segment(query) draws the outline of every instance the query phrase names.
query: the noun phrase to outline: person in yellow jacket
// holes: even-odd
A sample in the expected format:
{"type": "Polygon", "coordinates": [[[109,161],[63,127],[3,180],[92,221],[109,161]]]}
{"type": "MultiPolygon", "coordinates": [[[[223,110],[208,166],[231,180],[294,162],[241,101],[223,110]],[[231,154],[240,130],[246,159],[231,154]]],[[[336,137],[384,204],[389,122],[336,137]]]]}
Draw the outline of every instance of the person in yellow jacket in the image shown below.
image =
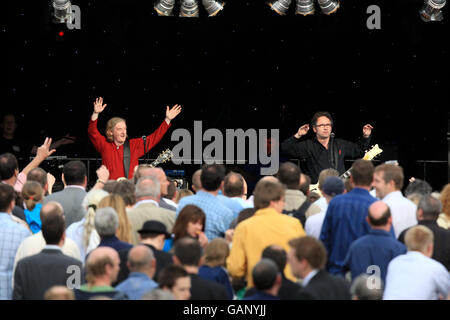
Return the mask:
{"type": "MultiPolygon", "coordinates": [[[[253,216],[238,224],[234,232],[230,254],[227,260],[227,268],[230,274],[234,278],[246,278],[248,288],[253,287],[252,270],[261,258],[261,254],[266,247],[272,245],[278,245],[282,247],[287,251],[289,250],[288,242],[294,238],[305,236],[305,232],[299,220],[282,213],[284,205],[285,189],[280,182],[269,179],[263,179],[257,183],[254,193],[254,205],[257,210],[253,216]]],[[[288,279],[295,281],[297,280],[293,275],[288,264],[285,270],[285,274],[288,279]]]]}

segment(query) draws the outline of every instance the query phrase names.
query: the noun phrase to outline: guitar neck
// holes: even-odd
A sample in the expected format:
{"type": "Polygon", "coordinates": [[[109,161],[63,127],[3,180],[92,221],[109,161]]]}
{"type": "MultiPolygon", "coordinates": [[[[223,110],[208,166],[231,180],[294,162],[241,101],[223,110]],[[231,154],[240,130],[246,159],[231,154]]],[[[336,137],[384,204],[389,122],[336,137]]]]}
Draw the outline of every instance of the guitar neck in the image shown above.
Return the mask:
{"type": "Polygon", "coordinates": [[[350,177],[351,173],[351,167],[350,169],[343,173],[340,177],[340,178],[347,179],[350,177]]]}

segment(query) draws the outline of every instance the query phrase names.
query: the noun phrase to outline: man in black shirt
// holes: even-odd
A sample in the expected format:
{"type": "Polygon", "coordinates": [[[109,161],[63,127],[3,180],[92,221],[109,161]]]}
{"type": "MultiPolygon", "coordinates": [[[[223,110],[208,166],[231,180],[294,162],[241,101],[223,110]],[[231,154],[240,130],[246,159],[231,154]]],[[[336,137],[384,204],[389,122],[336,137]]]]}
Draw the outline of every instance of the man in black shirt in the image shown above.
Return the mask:
{"type": "Polygon", "coordinates": [[[316,135],[315,139],[309,139],[304,141],[300,141],[301,137],[305,135],[309,131],[310,125],[306,124],[300,127],[297,133],[284,141],[281,145],[281,150],[293,157],[302,159],[306,159],[306,173],[311,177],[312,183],[317,183],[318,177],[320,173],[323,169],[332,168],[338,170],[340,174],[345,173],[344,158],[359,158],[363,157],[365,151],[369,146],[371,138],[371,132],[373,128],[370,124],[366,124],[363,128],[363,137],[356,143],[351,142],[341,139],[335,139],[332,131],[333,121],[331,115],[327,112],[318,112],[312,117],[311,125],[316,135]]]}

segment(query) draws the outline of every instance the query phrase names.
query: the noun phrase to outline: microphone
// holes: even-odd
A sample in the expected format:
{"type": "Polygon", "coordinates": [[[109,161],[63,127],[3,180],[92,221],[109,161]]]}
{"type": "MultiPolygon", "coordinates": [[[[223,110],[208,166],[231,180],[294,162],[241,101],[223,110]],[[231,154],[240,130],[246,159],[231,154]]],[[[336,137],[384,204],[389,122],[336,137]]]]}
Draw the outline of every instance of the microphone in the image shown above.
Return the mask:
{"type": "Polygon", "coordinates": [[[335,136],[336,135],[332,132],[330,135],[331,138],[334,138],[335,136]]]}

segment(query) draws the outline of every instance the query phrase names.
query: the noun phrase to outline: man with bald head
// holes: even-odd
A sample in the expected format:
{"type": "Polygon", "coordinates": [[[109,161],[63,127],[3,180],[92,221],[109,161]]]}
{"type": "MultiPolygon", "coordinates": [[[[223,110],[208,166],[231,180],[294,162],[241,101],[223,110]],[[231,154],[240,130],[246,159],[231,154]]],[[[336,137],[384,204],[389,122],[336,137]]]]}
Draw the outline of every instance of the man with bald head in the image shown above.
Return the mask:
{"type": "Polygon", "coordinates": [[[155,168],[144,166],[139,166],[134,177],[137,185],[138,178],[147,177],[152,177],[156,178],[159,182],[160,186],[160,198],[158,203],[160,207],[164,208],[169,210],[176,211],[176,207],[173,206],[164,201],[163,195],[164,196],[168,194],[168,190],[169,182],[165,173],[163,169],[159,168],[155,168]]]}
{"type": "Polygon", "coordinates": [[[392,219],[390,210],[387,204],[382,201],[376,201],[369,206],[368,215],[366,219],[371,229],[368,234],[354,241],[350,247],[344,262],[346,268],[351,271],[352,279],[356,279],[361,274],[367,273],[371,274],[375,271],[368,267],[374,265],[379,267],[380,274],[379,275],[382,280],[385,281],[388,264],[398,255],[405,254],[407,250],[405,246],[396,239],[392,231],[392,219]]]}
{"type": "Polygon", "coordinates": [[[128,299],[128,296],[124,293],[113,288],[111,285],[117,278],[120,268],[120,259],[117,251],[109,247],[99,247],[91,251],[86,261],[85,270],[87,283],[83,285],[78,289],[74,289],[76,300],[88,300],[97,296],[103,296],[114,299],[128,299]]]}
{"type": "Polygon", "coordinates": [[[151,220],[158,220],[166,226],[167,232],[171,233],[175,220],[175,212],[164,208],[161,208],[159,204],[160,200],[160,191],[161,189],[159,179],[153,176],[144,176],[136,182],[135,194],[137,202],[134,207],[129,212],[128,216],[132,230],[132,244],[136,245],[139,244],[139,239],[138,230],[142,229],[144,222],[151,220]]]}
{"type": "Polygon", "coordinates": [[[62,250],[65,240],[65,220],[62,207],[59,203],[54,202],[50,202],[42,208],[42,234],[45,241],[46,245],[40,253],[24,258],[18,261],[14,275],[14,279],[13,300],[42,300],[46,291],[51,287],[57,285],[61,285],[65,286],[70,282],[70,278],[73,274],[73,270],[77,268],[80,279],[82,265],[81,261],[65,255],[62,250]]]}
{"type": "Polygon", "coordinates": [[[200,190],[202,189],[201,180],[200,178],[202,169],[199,169],[195,171],[192,177],[192,190],[196,193],[200,190]]]}
{"type": "Polygon", "coordinates": [[[129,277],[118,285],[117,284],[116,289],[127,294],[131,300],[141,300],[142,296],[152,290],[158,287],[158,284],[152,279],[156,270],[156,260],[151,249],[144,245],[139,245],[134,247],[129,251],[127,265],[130,272],[129,277]]]}

